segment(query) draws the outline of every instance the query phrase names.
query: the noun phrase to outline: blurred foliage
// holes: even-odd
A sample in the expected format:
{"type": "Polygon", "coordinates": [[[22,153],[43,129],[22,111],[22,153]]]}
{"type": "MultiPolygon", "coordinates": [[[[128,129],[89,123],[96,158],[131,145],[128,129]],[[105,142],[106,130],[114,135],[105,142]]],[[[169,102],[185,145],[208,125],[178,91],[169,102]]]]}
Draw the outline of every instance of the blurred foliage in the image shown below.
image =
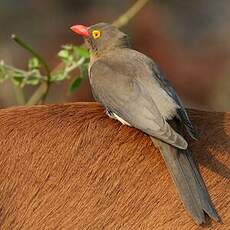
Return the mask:
{"type": "Polygon", "coordinates": [[[42,92],[43,95],[39,95],[39,99],[33,104],[39,103],[42,99],[44,100],[46,96],[49,84],[51,84],[67,80],[73,79],[68,87],[70,92],[74,92],[80,85],[82,79],[86,78],[88,72],[89,52],[84,48],[79,46],[69,45],[64,45],[57,55],[60,60],[60,64],[54,71],[50,71],[47,62],[42,59],[37,53],[22,40],[14,36],[13,39],[20,45],[27,50],[33,55],[28,61],[28,68],[25,70],[19,69],[12,66],[5,64],[3,60],[0,63],[0,83],[8,80],[15,86],[23,90],[24,86],[31,85],[37,87],[43,83],[47,83],[47,90],[42,92]],[[47,75],[42,75],[43,66],[44,64],[44,68],[47,67],[47,75]],[[73,71],[77,69],[79,70],[79,74],[76,76],[73,75],[73,71]]]}
{"type": "MultiPolygon", "coordinates": [[[[68,45],[64,45],[57,55],[60,60],[59,65],[55,69],[51,71],[49,66],[46,60],[31,47],[21,39],[14,35],[12,35],[12,39],[19,45],[30,53],[33,56],[28,60],[27,69],[25,70],[20,69],[13,66],[7,65],[4,61],[0,61],[0,83],[5,81],[9,81],[13,84],[15,92],[17,102],[21,105],[33,105],[41,103],[45,101],[51,85],[58,82],[62,82],[68,80],[72,80],[68,88],[70,92],[73,92],[80,86],[82,79],[86,78],[88,73],[88,65],[90,56],[88,50],[80,46],[68,45]],[[25,88],[27,85],[34,86],[34,91],[30,98],[25,98],[25,88]],[[75,76],[75,70],[78,70],[79,74],[75,76]]],[[[119,28],[126,25],[150,0],[136,0],[126,12],[118,17],[113,23],[113,24],[119,28]]]]}

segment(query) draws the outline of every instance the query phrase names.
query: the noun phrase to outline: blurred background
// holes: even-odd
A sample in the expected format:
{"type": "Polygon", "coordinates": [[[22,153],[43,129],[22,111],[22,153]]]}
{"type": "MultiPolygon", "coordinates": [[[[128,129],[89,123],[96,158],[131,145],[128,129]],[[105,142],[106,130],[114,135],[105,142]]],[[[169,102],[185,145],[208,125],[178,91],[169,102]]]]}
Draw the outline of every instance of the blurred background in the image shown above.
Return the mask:
{"type": "MultiPolygon", "coordinates": [[[[230,0],[198,0],[194,1],[174,0],[152,0],[122,29],[130,35],[133,47],[153,58],[158,64],[176,89],[186,106],[206,110],[215,110],[219,111],[230,110],[230,0]]],[[[59,62],[56,55],[61,46],[68,43],[81,44],[82,40],[70,31],[69,27],[75,23],[89,25],[102,21],[111,22],[128,9],[135,1],[112,0],[108,1],[100,0],[23,0],[1,0],[0,5],[0,60],[3,59],[8,64],[21,68],[26,68],[28,59],[30,55],[11,40],[10,35],[15,33],[26,41],[46,59],[53,69],[59,62]]],[[[78,101],[93,101],[90,90],[88,80],[84,80],[76,92],[69,94],[67,88],[68,82],[53,85],[48,95],[47,103],[60,103],[78,101]]],[[[0,108],[16,105],[14,92],[9,82],[0,83],[0,108]]],[[[29,94],[31,89],[27,89],[29,94]]]]}

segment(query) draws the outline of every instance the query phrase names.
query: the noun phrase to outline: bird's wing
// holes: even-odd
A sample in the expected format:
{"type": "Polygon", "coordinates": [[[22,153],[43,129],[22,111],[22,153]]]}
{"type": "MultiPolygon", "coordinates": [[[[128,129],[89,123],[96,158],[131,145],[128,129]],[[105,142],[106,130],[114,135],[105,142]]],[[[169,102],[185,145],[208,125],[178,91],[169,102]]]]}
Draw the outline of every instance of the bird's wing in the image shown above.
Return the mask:
{"type": "Polygon", "coordinates": [[[160,85],[171,98],[177,103],[178,107],[177,112],[178,116],[181,121],[185,126],[188,132],[193,139],[197,139],[196,134],[193,128],[192,124],[184,107],[181,101],[172,85],[170,83],[164,76],[155,63],[151,61],[151,68],[154,74],[154,76],[160,85]]]}
{"type": "Polygon", "coordinates": [[[184,149],[187,148],[187,143],[182,136],[175,132],[165,120],[160,113],[154,101],[151,96],[145,88],[133,75],[132,69],[129,71],[126,70],[131,66],[124,62],[119,64],[119,68],[115,68],[111,65],[101,60],[97,60],[92,66],[90,70],[90,78],[91,86],[98,101],[100,101],[103,105],[132,126],[137,128],[148,134],[174,146],[184,149]]]}

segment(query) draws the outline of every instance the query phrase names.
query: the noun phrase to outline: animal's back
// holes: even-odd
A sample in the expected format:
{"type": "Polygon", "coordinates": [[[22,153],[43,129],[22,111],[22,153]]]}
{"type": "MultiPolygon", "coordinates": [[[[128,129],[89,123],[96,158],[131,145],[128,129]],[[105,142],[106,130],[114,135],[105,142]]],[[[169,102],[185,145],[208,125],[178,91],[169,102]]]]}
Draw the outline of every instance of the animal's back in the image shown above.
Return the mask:
{"type": "MultiPolygon", "coordinates": [[[[123,126],[118,122],[106,117],[103,108],[93,103],[40,106],[27,108],[13,108],[0,111],[0,229],[126,229],[199,229],[185,211],[176,193],[170,177],[157,149],[153,145],[148,136],[133,128],[123,126]]],[[[192,111],[190,113],[194,125],[200,136],[200,140],[192,145],[195,160],[198,162],[207,187],[223,223],[210,223],[210,229],[230,229],[229,163],[230,141],[230,113],[212,113],[192,111]]]]}

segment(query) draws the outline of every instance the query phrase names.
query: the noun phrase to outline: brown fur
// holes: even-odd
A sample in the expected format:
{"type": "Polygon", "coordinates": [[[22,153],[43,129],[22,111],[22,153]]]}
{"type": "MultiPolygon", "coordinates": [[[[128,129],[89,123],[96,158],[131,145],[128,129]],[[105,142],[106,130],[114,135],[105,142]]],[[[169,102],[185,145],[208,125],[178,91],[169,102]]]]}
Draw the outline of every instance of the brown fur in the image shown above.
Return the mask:
{"type": "Polygon", "coordinates": [[[217,229],[230,229],[230,196],[229,192],[230,136],[230,113],[215,113],[191,111],[190,115],[194,125],[200,135],[200,140],[192,145],[194,158],[198,162],[209,192],[223,223],[217,223],[210,221],[204,226],[197,226],[186,212],[179,199],[165,165],[158,151],[153,145],[149,137],[136,129],[123,126],[118,122],[108,118],[104,113],[104,109],[95,103],[78,103],[74,104],[53,105],[30,107],[23,107],[0,110],[0,229],[6,230],[13,229],[105,229],[200,229],[204,228],[217,229]]]}

